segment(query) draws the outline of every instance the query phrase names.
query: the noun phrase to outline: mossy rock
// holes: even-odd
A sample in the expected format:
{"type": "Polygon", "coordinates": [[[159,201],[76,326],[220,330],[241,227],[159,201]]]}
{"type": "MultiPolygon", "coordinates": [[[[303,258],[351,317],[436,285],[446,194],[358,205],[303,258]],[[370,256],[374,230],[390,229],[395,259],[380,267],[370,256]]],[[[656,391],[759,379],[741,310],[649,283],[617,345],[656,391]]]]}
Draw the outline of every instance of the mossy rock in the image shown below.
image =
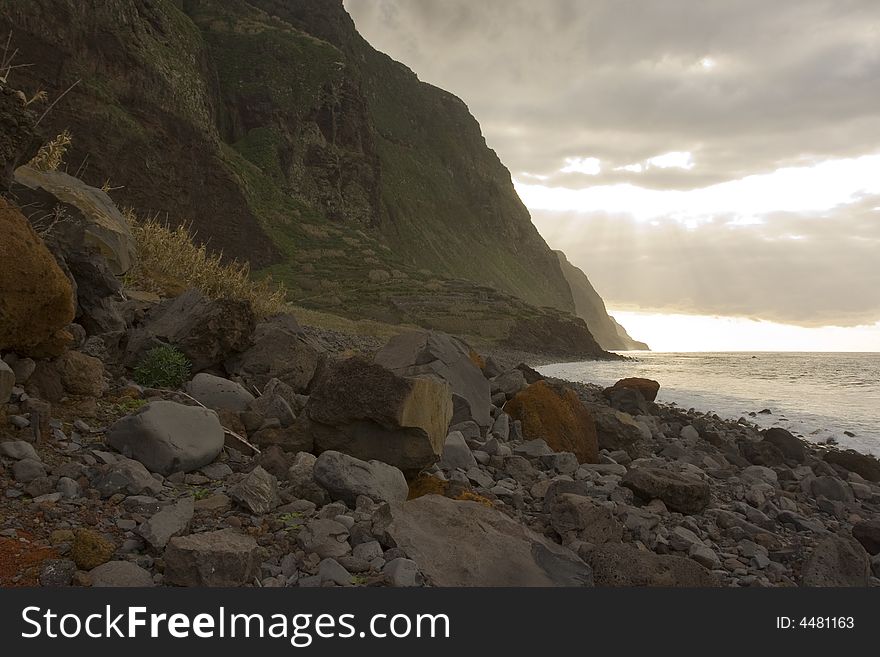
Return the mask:
{"type": "Polygon", "coordinates": [[[78,567],[83,570],[90,570],[111,560],[115,552],[116,548],[112,542],[92,530],[86,529],[79,529],[74,534],[73,543],[71,547],[71,557],[78,567]]]}
{"type": "Polygon", "coordinates": [[[522,390],[505,405],[504,409],[513,419],[522,421],[522,429],[527,440],[542,439],[556,452],[573,452],[581,463],[598,463],[598,439],[595,419],[587,408],[582,404],[574,391],[564,386],[551,384],[546,381],[538,381],[522,390]]]}

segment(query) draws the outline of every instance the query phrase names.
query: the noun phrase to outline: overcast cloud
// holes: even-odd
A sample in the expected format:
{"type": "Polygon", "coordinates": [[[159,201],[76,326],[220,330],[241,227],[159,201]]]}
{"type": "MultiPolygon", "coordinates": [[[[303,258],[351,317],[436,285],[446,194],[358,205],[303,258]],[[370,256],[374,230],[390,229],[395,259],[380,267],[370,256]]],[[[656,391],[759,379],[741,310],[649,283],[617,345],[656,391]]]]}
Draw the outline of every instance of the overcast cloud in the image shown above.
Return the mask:
{"type": "Polygon", "coordinates": [[[345,0],[361,32],[375,46],[411,67],[421,78],[461,96],[481,123],[487,140],[510,169],[542,235],[585,270],[611,307],[749,316],[807,325],[854,325],[880,321],[880,159],[863,156],[880,154],[880,2],[869,0],[479,0],[345,0]]]}

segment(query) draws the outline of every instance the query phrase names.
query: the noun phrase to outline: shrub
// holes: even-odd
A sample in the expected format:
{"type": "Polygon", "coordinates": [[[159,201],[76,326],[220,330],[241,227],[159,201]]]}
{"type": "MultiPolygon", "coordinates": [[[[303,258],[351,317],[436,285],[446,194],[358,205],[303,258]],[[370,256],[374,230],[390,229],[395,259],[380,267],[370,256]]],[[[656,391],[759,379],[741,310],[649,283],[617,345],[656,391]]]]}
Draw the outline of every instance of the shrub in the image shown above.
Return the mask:
{"type": "Polygon", "coordinates": [[[271,278],[258,281],[252,280],[249,265],[233,261],[224,261],[221,253],[210,253],[204,245],[196,245],[193,235],[185,224],[172,229],[155,219],[139,220],[129,210],[126,215],[136,242],[138,253],[138,264],[128,276],[128,283],[159,293],[178,293],[187,287],[195,287],[211,299],[225,298],[248,301],[259,318],[281,313],[286,305],[287,291],[283,285],[273,283],[271,278]]]}
{"type": "Polygon", "coordinates": [[[179,350],[171,346],[161,346],[152,349],[146,354],[134,370],[134,378],[137,383],[152,388],[176,388],[182,385],[189,378],[191,363],[179,350]]]}
{"type": "Polygon", "coordinates": [[[69,131],[65,130],[52,140],[41,146],[37,154],[28,162],[28,166],[39,171],[57,171],[63,163],[64,156],[72,142],[72,137],[69,131]]]}

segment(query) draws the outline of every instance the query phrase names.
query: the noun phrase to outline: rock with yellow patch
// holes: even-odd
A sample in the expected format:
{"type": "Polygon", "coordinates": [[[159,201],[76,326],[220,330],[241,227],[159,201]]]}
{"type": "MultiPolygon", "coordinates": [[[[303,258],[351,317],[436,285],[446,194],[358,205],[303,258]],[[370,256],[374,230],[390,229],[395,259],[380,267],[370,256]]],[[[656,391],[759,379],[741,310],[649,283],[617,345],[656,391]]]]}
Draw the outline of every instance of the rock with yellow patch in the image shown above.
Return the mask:
{"type": "Polygon", "coordinates": [[[12,204],[0,198],[0,297],[0,351],[11,350],[23,355],[38,357],[52,357],[63,353],[72,341],[72,335],[64,328],[73,321],[75,310],[74,294],[70,283],[45,245],[19,210],[12,204]]]}
{"type": "Polygon", "coordinates": [[[543,439],[551,449],[557,452],[573,452],[580,463],[596,463],[598,459],[598,440],[595,420],[590,412],[581,402],[574,391],[564,386],[551,384],[546,381],[539,381],[526,387],[504,406],[504,410],[515,420],[521,420],[523,434],[528,440],[543,439]]]}
{"type": "Polygon", "coordinates": [[[334,365],[312,393],[304,410],[294,425],[296,431],[314,437],[314,448],[317,453],[330,450],[341,452],[366,461],[376,460],[395,466],[410,477],[437,461],[442,451],[452,413],[452,396],[448,383],[434,378],[400,376],[379,365],[357,358],[350,358],[334,365]]]}

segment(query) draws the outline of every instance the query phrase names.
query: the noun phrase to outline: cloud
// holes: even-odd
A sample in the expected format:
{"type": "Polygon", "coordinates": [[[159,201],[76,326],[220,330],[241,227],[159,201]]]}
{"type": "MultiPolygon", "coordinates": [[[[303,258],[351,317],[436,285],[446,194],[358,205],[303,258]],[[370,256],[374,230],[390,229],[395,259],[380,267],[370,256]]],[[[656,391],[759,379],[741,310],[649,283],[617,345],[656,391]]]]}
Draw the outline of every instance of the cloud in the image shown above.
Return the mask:
{"type": "Polygon", "coordinates": [[[880,3],[875,0],[663,0],[443,0],[344,0],[359,29],[373,45],[410,66],[423,79],[460,95],[481,123],[488,142],[509,167],[542,235],[588,273],[611,307],[686,313],[736,315],[811,326],[874,324],[880,317],[880,177],[880,3]]]}

